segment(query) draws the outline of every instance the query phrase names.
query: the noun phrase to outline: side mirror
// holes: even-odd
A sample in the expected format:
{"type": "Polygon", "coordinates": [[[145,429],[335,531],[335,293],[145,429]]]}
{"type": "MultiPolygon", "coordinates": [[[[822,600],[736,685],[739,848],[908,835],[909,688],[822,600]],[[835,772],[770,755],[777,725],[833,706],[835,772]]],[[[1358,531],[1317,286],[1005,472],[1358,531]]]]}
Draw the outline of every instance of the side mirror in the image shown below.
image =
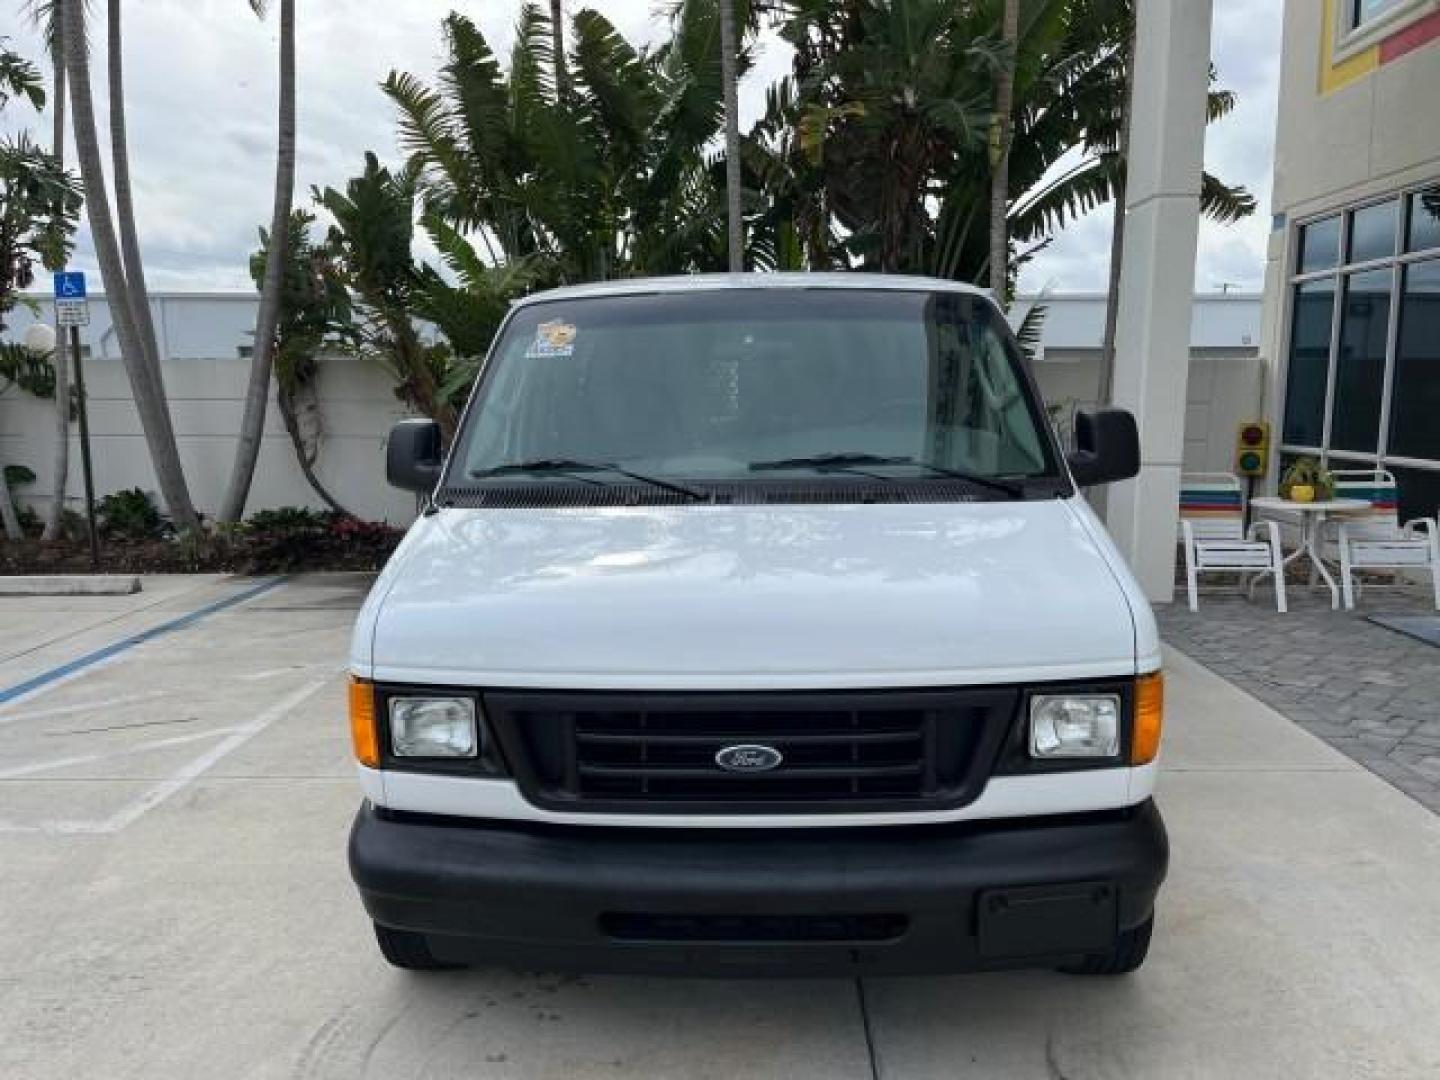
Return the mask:
{"type": "Polygon", "coordinates": [[[1087,487],[1134,478],[1140,471],[1140,443],[1137,425],[1133,415],[1125,409],[1080,410],[1074,419],[1075,447],[1066,457],[1076,484],[1087,487]]]}
{"type": "Polygon", "coordinates": [[[429,419],[408,419],[396,423],[391,429],[387,446],[386,471],[388,483],[395,487],[419,493],[429,493],[438,482],[443,460],[440,425],[429,419]]]}

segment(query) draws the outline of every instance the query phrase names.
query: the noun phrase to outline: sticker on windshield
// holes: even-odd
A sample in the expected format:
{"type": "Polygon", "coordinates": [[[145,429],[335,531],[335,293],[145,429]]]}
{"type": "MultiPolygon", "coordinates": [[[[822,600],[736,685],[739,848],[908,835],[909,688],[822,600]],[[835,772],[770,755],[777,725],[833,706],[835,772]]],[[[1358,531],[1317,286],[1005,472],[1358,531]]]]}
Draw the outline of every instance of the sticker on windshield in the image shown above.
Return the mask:
{"type": "Polygon", "coordinates": [[[568,357],[573,355],[577,333],[576,325],[560,320],[541,323],[536,329],[536,337],[527,351],[526,357],[532,359],[568,357]]]}

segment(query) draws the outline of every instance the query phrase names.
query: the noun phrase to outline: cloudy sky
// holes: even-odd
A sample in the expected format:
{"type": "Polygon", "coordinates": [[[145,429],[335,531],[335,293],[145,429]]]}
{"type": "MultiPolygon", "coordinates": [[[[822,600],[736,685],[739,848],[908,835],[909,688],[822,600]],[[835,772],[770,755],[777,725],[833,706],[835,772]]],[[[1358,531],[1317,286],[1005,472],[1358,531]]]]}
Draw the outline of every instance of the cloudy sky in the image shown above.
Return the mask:
{"type": "MultiPolygon", "coordinates": [[[[268,219],[273,176],[276,27],[255,19],[245,0],[150,0],[126,5],[127,84],[132,170],[148,277],[153,290],[249,289],[246,260],[256,243],[256,225],[268,219]]],[[[396,160],[393,112],[376,85],[393,68],[428,78],[440,62],[440,19],[453,8],[471,13],[500,51],[508,48],[516,0],[330,0],[299,7],[300,116],[299,195],[307,203],[311,186],[338,185],[359,170],[366,148],[396,160]]],[[[1261,209],[1251,221],[1229,227],[1203,226],[1195,285],[1205,292],[1225,284],[1243,289],[1259,289],[1267,229],[1281,9],[1280,0],[1217,0],[1213,55],[1222,85],[1239,93],[1240,105],[1231,116],[1209,128],[1206,166],[1228,181],[1244,183],[1258,197],[1261,209]]],[[[1103,209],[1071,226],[1025,273],[1023,288],[1077,291],[1104,289],[1111,214],[1103,209]]],[[[634,42],[657,33],[656,0],[590,0],[634,42]]],[[[742,110],[758,113],[765,83],[789,64],[782,45],[769,43],[742,95],[742,110]]],[[[42,53],[35,35],[15,18],[18,0],[0,0],[5,12],[0,34],[33,59],[42,53]]],[[[87,236],[82,235],[76,266],[95,272],[87,236]]],[[[96,79],[98,106],[104,108],[103,79],[96,79]]],[[[22,115],[19,105],[10,107],[9,127],[22,115]]]]}

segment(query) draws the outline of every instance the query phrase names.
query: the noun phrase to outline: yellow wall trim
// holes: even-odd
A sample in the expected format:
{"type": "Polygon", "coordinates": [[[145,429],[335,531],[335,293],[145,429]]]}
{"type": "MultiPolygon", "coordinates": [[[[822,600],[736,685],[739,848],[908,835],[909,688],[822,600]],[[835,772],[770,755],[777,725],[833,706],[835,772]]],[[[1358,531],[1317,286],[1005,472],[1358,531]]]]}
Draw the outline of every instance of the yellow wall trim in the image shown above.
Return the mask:
{"type": "Polygon", "coordinates": [[[1324,0],[1322,19],[1322,39],[1319,69],[1319,93],[1325,96],[1375,71],[1379,66],[1379,46],[1373,46],[1353,55],[1338,63],[1334,63],[1335,29],[1337,22],[1336,0],[1324,0]]]}

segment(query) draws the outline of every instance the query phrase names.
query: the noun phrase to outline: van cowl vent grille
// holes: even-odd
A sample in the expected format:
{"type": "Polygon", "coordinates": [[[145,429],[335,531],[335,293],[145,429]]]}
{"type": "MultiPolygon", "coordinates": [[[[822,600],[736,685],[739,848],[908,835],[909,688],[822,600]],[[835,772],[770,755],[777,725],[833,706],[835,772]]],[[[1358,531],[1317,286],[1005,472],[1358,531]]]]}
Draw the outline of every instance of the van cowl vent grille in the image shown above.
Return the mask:
{"type": "MultiPolygon", "coordinates": [[[[913,504],[967,502],[994,497],[970,485],[945,479],[871,483],[850,478],[842,481],[717,483],[691,484],[721,505],[826,504],[913,504]]],[[[545,509],[601,507],[699,505],[681,494],[637,483],[598,484],[547,482],[449,486],[442,494],[440,504],[465,509],[545,509]]]]}

